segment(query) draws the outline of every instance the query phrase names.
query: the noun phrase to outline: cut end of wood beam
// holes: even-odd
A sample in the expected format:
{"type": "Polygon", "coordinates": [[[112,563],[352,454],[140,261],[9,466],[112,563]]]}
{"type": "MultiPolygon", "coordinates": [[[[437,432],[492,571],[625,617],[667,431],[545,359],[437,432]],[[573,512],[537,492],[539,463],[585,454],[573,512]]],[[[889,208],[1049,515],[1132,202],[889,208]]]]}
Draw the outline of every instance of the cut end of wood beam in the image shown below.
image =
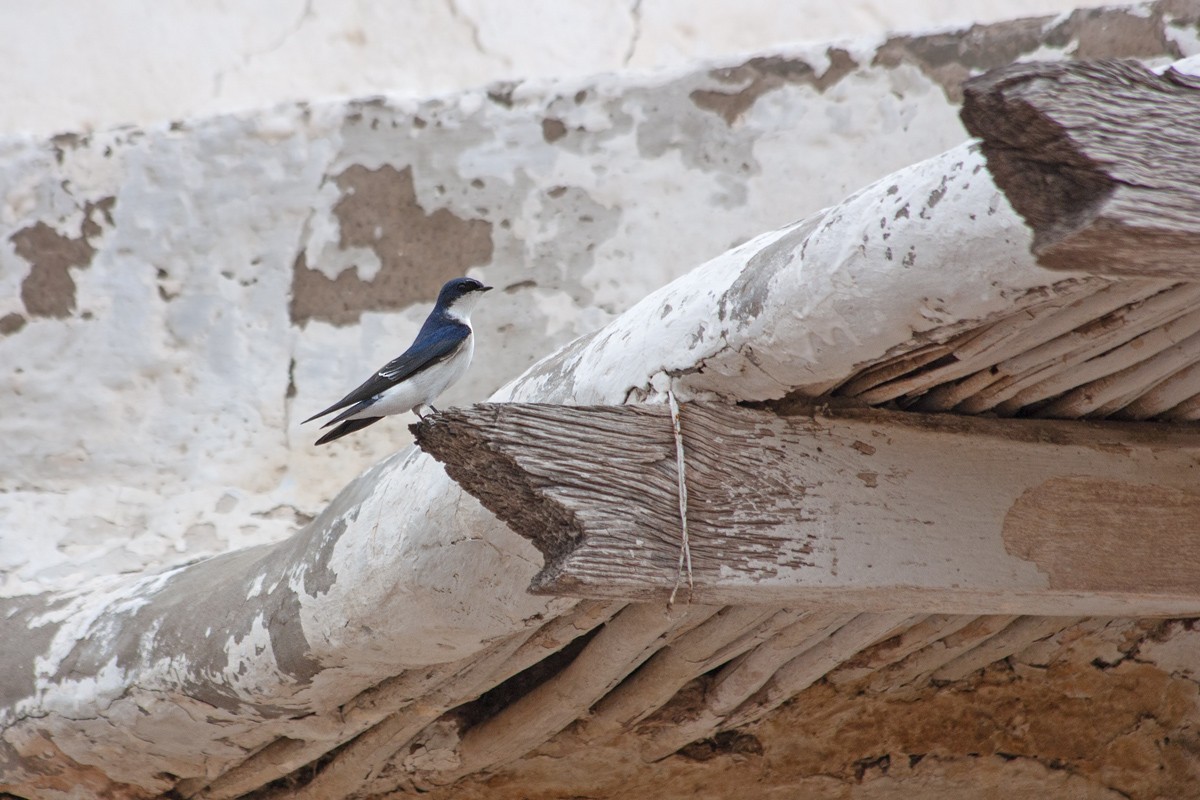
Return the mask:
{"type": "Polygon", "coordinates": [[[990,172],[1015,209],[1035,231],[1034,253],[1050,243],[1071,235],[1093,220],[1102,202],[1112,193],[1114,183],[1101,166],[1088,156],[1071,137],[1071,132],[1025,96],[1044,82],[1053,82],[1064,77],[1068,65],[1027,63],[989,72],[965,82],[962,118],[969,132],[980,138],[990,172]]]}
{"type": "Polygon", "coordinates": [[[496,437],[489,434],[504,423],[504,405],[498,404],[436,412],[409,427],[419,447],[443,464],[449,476],[479,500],[482,505],[531,542],[543,555],[546,566],[535,580],[539,582],[551,579],[546,574],[556,572],[554,566],[569,554],[583,536],[583,527],[572,512],[546,495],[531,474],[518,463],[518,456],[496,445],[496,437]]]}
{"type": "Polygon", "coordinates": [[[994,181],[1034,232],[1033,252],[1044,267],[1097,273],[1200,279],[1200,262],[1194,256],[1200,244],[1200,206],[1195,191],[1200,172],[1200,89],[1197,78],[1169,70],[1161,76],[1133,61],[1022,63],[1002,68],[965,81],[961,116],[969,132],[978,137],[994,181]]]}
{"type": "Polygon", "coordinates": [[[666,600],[678,559],[680,526],[676,448],[670,412],[666,406],[579,407],[531,404],[482,404],[433,414],[411,427],[418,445],[445,466],[450,477],[540,551],[546,562],[529,587],[532,593],[608,599],[666,600]],[[647,541],[635,536],[631,543],[640,552],[624,557],[612,551],[613,531],[627,534],[637,529],[647,541]],[[622,567],[620,563],[648,559],[664,581],[651,581],[622,567]],[[604,565],[615,557],[618,563],[611,569],[604,565]]]}

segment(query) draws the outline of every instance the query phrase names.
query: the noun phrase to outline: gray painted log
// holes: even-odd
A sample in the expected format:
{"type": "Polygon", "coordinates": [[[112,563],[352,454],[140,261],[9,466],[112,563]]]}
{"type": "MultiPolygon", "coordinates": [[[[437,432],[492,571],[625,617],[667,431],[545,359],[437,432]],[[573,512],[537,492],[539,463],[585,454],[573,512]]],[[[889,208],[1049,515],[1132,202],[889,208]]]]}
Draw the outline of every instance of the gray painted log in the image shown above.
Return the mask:
{"type": "MultiPolygon", "coordinates": [[[[772,411],[700,403],[683,406],[691,550],[696,602],[938,613],[1061,615],[1183,615],[1200,613],[1200,558],[1192,544],[1200,517],[1195,465],[1200,461],[1200,431],[1184,426],[1037,420],[998,420],[866,410],[810,410],[785,417],[772,411]]],[[[664,599],[676,581],[681,532],[673,434],[665,406],[571,407],[513,404],[488,404],[438,414],[414,427],[420,445],[444,463],[450,475],[541,551],[547,563],[531,584],[535,592],[633,600],[664,599]]]]}
{"type": "Polygon", "coordinates": [[[285,542],[227,554],[154,575],[116,579],[92,591],[0,600],[0,695],[0,790],[28,796],[58,796],[63,787],[86,785],[95,796],[137,791],[194,793],[256,752],[265,756],[230,784],[265,782],[361,733],[378,713],[356,701],[401,705],[400,697],[381,698],[375,688],[410,670],[395,688],[411,701],[432,688],[425,667],[474,657],[509,636],[523,636],[567,608],[530,604],[516,573],[529,565],[530,547],[480,509],[470,521],[463,519],[461,493],[430,458],[410,450],[389,459],[351,483],[314,522],[285,542]],[[440,529],[448,535],[461,523],[476,536],[454,539],[471,548],[472,560],[454,558],[451,579],[482,591],[488,600],[472,602],[470,593],[428,591],[419,598],[395,590],[418,574],[425,587],[443,581],[438,563],[427,558],[440,529]],[[380,513],[398,497],[422,497],[427,511],[417,519],[380,513]],[[503,584],[475,579],[467,570],[508,577],[510,598],[497,603],[503,584]],[[498,535],[483,553],[477,543],[498,535]],[[405,550],[421,539],[424,553],[405,550]]]}
{"type": "Polygon", "coordinates": [[[1169,69],[1160,76],[1134,62],[1103,61],[1074,63],[1025,63],[997,69],[965,82],[962,118],[969,131],[982,139],[989,170],[1014,207],[1034,230],[1033,252],[1044,267],[1105,273],[1200,279],[1200,91],[1200,78],[1169,69]]]}

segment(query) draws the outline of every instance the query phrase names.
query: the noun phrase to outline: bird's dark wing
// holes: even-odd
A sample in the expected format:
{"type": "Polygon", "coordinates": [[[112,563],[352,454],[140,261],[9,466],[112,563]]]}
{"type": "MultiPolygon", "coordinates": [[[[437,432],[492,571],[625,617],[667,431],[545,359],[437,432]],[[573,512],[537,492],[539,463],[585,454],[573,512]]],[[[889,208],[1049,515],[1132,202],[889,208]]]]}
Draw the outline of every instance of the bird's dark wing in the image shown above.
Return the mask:
{"type": "Polygon", "coordinates": [[[368,426],[382,419],[382,417],[370,417],[357,419],[346,420],[332,430],[320,437],[315,444],[320,445],[330,442],[368,426]]]}
{"type": "Polygon", "coordinates": [[[336,411],[372,398],[398,383],[448,358],[455,353],[471,335],[470,326],[459,324],[447,324],[430,331],[423,330],[411,347],[401,355],[386,364],[363,383],[334,404],[304,421],[308,422],[336,411]]]}
{"type": "Polygon", "coordinates": [[[398,383],[452,356],[466,341],[471,335],[471,328],[464,324],[442,325],[433,331],[419,336],[416,342],[404,353],[386,364],[377,372],[378,376],[387,380],[392,384],[398,383]]]}

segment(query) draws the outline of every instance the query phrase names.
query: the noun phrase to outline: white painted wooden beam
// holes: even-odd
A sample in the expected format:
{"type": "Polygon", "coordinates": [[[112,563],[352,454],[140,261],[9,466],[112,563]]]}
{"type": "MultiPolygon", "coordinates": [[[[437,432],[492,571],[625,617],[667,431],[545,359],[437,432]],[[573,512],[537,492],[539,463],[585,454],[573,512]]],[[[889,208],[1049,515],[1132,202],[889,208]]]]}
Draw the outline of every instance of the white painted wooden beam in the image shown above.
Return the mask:
{"type": "Polygon", "coordinates": [[[982,139],[989,170],[1014,207],[1035,231],[1033,250],[1044,267],[1100,273],[1200,279],[1200,111],[1200,77],[1170,68],[1160,75],[1135,62],[1016,63],[965,82],[962,117],[969,131],[982,139]]]}
{"type": "MultiPolygon", "coordinates": [[[[696,602],[940,613],[1145,616],[1200,614],[1200,493],[1197,489],[1200,431],[1186,426],[1038,420],[1001,420],[856,409],[788,413],[698,402],[683,406],[682,421],[689,503],[688,520],[696,602]]],[[[681,539],[674,443],[668,410],[660,406],[574,407],[515,404],[490,404],[444,412],[414,427],[420,445],[444,463],[450,475],[544,553],[546,564],[531,585],[536,592],[629,600],[663,599],[675,584],[681,539]]]]}

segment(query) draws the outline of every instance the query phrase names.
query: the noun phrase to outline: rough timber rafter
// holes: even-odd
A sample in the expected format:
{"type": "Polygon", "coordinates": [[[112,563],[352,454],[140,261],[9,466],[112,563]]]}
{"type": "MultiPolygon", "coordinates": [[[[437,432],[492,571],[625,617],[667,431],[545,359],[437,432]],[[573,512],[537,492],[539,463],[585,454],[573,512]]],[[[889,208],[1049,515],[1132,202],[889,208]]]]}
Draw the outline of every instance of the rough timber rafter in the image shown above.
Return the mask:
{"type": "MultiPolygon", "coordinates": [[[[1200,431],[1165,424],[985,419],[866,410],[812,410],[792,415],[713,404],[687,404],[683,409],[695,602],[840,607],[854,610],[1047,615],[1176,615],[1200,613],[1200,558],[1192,544],[1200,526],[1200,493],[1195,490],[1200,453],[1200,431]]],[[[420,445],[445,463],[450,475],[543,552],[547,563],[532,585],[538,592],[632,600],[664,599],[675,582],[680,537],[674,446],[668,411],[664,406],[572,407],[514,404],[488,404],[445,412],[415,427],[420,445]]]]}

